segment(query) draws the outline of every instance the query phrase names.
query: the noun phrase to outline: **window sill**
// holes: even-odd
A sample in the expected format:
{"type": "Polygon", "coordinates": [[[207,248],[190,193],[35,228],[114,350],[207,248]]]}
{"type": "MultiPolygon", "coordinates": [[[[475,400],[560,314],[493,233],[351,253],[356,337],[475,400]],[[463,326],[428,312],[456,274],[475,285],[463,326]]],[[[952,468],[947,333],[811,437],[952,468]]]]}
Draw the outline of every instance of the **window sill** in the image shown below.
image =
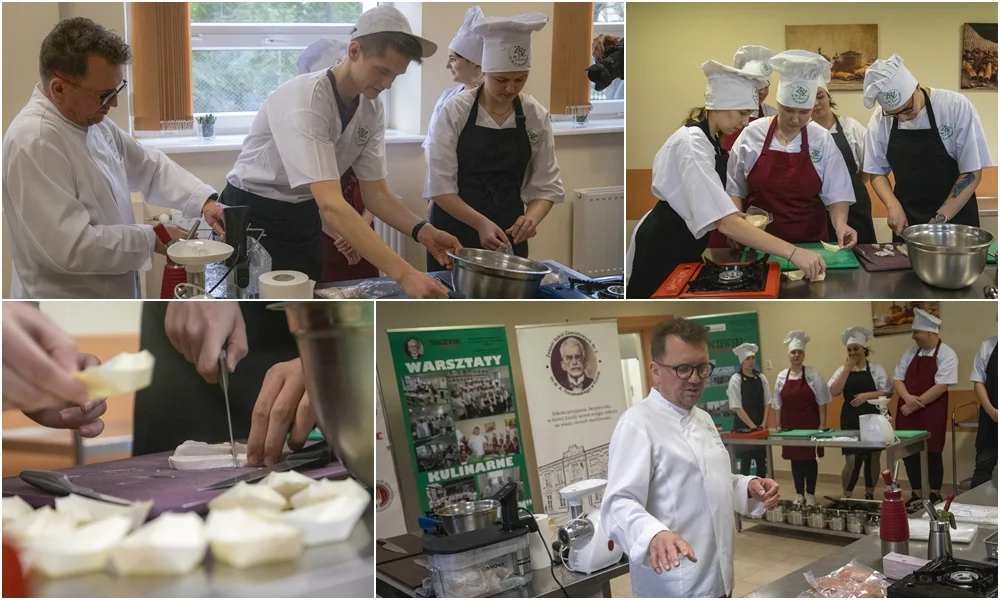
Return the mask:
{"type": "Polygon", "coordinates": [[[571,120],[561,120],[553,121],[553,135],[557,137],[562,136],[594,134],[615,133],[624,133],[625,118],[596,118],[591,120],[583,127],[577,127],[571,120]]]}

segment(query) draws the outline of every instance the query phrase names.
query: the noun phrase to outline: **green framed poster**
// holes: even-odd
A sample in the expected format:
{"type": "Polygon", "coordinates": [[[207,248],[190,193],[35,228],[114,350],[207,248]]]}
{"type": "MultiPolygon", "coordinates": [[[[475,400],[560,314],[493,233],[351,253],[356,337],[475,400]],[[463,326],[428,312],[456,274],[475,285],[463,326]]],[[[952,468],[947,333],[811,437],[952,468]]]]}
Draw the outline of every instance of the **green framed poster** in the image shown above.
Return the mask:
{"type": "MultiPolygon", "coordinates": [[[[733,349],[744,343],[752,343],[760,345],[759,321],[757,312],[748,312],[694,317],[690,319],[709,328],[709,357],[715,368],[701,400],[701,407],[711,415],[716,425],[721,427],[722,431],[733,431],[736,417],[729,407],[727,392],[729,379],[740,370],[739,358],[733,353],[733,349]]],[[[757,369],[761,369],[763,347],[756,357],[757,369]]]]}
{"type": "Polygon", "coordinates": [[[402,407],[409,450],[423,513],[433,512],[448,504],[491,497],[508,482],[518,482],[518,505],[533,510],[511,370],[509,348],[504,326],[478,326],[474,327],[387,330],[402,407]]]}

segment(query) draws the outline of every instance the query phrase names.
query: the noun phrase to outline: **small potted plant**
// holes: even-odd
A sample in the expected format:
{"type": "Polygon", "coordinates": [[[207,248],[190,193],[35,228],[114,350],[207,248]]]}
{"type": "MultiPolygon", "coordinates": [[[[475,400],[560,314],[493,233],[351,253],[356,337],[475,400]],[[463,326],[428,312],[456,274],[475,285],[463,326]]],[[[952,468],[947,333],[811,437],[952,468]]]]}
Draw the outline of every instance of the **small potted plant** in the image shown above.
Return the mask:
{"type": "Polygon", "coordinates": [[[214,129],[216,121],[216,117],[212,114],[204,114],[196,117],[198,137],[207,140],[213,139],[215,135],[214,129]]]}

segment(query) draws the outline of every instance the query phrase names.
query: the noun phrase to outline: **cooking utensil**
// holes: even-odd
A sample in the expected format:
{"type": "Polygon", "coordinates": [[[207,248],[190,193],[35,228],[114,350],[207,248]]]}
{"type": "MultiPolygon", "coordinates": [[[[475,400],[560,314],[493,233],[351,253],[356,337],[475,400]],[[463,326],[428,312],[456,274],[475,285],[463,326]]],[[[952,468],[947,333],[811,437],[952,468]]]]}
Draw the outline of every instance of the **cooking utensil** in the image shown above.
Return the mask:
{"type": "Polygon", "coordinates": [[[63,496],[73,494],[119,505],[130,506],[131,502],[121,498],[97,492],[89,488],[82,486],[73,483],[66,474],[52,471],[34,470],[26,470],[21,472],[20,479],[29,484],[41,490],[63,496]]]}
{"type": "Polygon", "coordinates": [[[824,529],[827,525],[827,514],[822,510],[815,510],[808,513],[805,518],[807,526],[816,529],[824,529]]]}
{"type": "Polygon", "coordinates": [[[867,520],[867,514],[863,511],[849,511],[846,516],[846,522],[847,530],[852,533],[859,534],[864,533],[864,527],[867,520]]]}
{"type": "Polygon", "coordinates": [[[194,224],[190,230],[185,234],[185,239],[196,239],[198,230],[201,224],[201,220],[196,220],[194,224]]]}
{"type": "Polygon", "coordinates": [[[402,554],[407,554],[407,551],[403,548],[386,540],[382,539],[378,539],[376,542],[380,548],[392,552],[402,554]]]}
{"type": "Polygon", "coordinates": [[[993,534],[986,538],[985,543],[987,554],[987,560],[997,561],[998,555],[998,533],[994,532],[993,534]]]}
{"type": "Polygon", "coordinates": [[[924,499],[923,504],[925,509],[932,521],[940,521],[941,517],[931,501],[928,499],[924,499]]]}
{"type": "Polygon", "coordinates": [[[553,270],[546,265],[520,257],[479,249],[463,248],[457,253],[447,251],[453,261],[452,280],[456,291],[471,299],[527,299],[536,298],[543,278],[553,270]]]}
{"type": "Polygon", "coordinates": [[[950,533],[950,527],[948,522],[943,520],[931,520],[929,523],[929,536],[927,544],[927,556],[928,560],[933,560],[943,556],[952,556],[952,543],[950,533]]]}
{"type": "Polygon", "coordinates": [[[805,512],[800,506],[794,506],[787,509],[786,514],[786,519],[788,524],[798,526],[803,526],[805,522],[805,512]]]}
{"type": "Polygon", "coordinates": [[[772,508],[765,511],[765,520],[774,523],[785,523],[785,507],[780,503],[772,508]]]}
{"type": "Polygon", "coordinates": [[[319,443],[300,451],[291,453],[283,460],[270,467],[237,476],[199,488],[198,491],[204,491],[224,489],[232,487],[241,482],[252,483],[263,479],[272,472],[281,472],[298,469],[307,466],[321,466],[327,464],[333,460],[333,455],[329,446],[325,443],[319,443]]]}
{"type": "Polygon", "coordinates": [[[486,499],[468,502],[461,502],[448,505],[436,511],[448,535],[454,535],[487,528],[496,524],[500,505],[498,501],[491,499],[486,499]]]}
{"type": "Polygon", "coordinates": [[[827,522],[829,528],[834,531],[844,531],[846,528],[846,521],[845,517],[841,511],[832,511],[833,514],[831,514],[827,522]]]}
{"type": "Polygon", "coordinates": [[[994,239],[993,234],[981,228],[947,223],[949,224],[922,224],[910,226],[903,230],[901,236],[907,245],[910,260],[914,271],[921,280],[929,285],[945,289],[959,289],[967,287],[976,281],[986,267],[989,248],[994,239]]]}
{"type": "Polygon", "coordinates": [[[864,530],[864,534],[870,534],[874,532],[879,528],[879,517],[876,515],[870,515],[868,519],[866,520],[864,530]]]}
{"type": "Polygon", "coordinates": [[[229,375],[227,361],[227,352],[223,348],[220,353],[219,362],[219,379],[224,395],[227,419],[233,462],[233,467],[238,466],[238,461],[233,431],[231,414],[228,390],[229,390],[229,375]]]}

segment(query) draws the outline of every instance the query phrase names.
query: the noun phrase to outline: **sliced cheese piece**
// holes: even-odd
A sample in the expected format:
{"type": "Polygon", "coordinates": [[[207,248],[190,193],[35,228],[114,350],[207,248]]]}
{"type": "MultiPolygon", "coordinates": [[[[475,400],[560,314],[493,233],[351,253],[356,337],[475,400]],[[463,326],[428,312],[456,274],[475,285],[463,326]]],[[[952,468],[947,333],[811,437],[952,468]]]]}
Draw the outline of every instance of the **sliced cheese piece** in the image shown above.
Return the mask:
{"type": "Polygon", "coordinates": [[[322,480],[294,495],[291,499],[291,506],[296,509],[333,499],[343,494],[364,495],[369,494],[362,486],[352,479],[343,480],[322,480]]]}
{"type": "MultiPolygon", "coordinates": [[[[175,449],[173,457],[214,456],[231,455],[231,448],[228,442],[216,444],[209,444],[205,442],[193,441],[189,440],[184,442],[175,449]]],[[[236,448],[237,454],[247,454],[246,444],[236,443],[236,448]]]]}
{"type": "Polygon", "coordinates": [[[43,538],[59,536],[71,532],[76,528],[77,520],[71,515],[57,512],[49,506],[45,506],[39,509],[26,514],[19,518],[12,521],[3,528],[4,537],[9,538],[20,544],[27,543],[36,538],[43,538]]]}
{"type": "Polygon", "coordinates": [[[67,514],[74,518],[80,525],[118,515],[126,517],[130,522],[130,531],[143,525],[153,505],[153,501],[136,502],[129,506],[119,505],[81,496],[75,494],[55,499],[57,512],[67,514]]]}
{"type": "Polygon", "coordinates": [[[195,513],[165,513],[132,533],[111,550],[111,561],[117,572],[127,575],[139,574],[148,575],[179,575],[188,574],[204,561],[208,548],[208,539],[204,521],[195,513]]]}
{"type": "Polygon", "coordinates": [[[79,528],[62,534],[35,538],[24,546],[25,562],[29,569],[51,578],[63,577],[103,571],[106,567],[112,548],[124,538],[131,524],[127,517],[116,515],[90,523],[79,528]]]}
{"type": "Polygon", "coordinates": [[[248,464],[247,454],[237,454],[235,465],[231,454],[219,455],[168,457],[168,463],[174,470],[189,471],[230,468],[237,468],[246,467],[248,464]]]}
{"type": "Polygon", "coordinates": [[[341,542],[349,538],[358,521],[370,504],[371,496],[364,490],[364,495],[352,493],[342,494],[333,499],[286,512],[281,515],[284,522],[301,530],[304,535],[303,543],[307,546],[313,546],[341,542]]]}
{"type": "Polygon", "coordinates": [[[823,241],[821,243],[824,249],[831,252],[837,252],[843,249],[837,244],[833,244],[823,241]]]}
{"type": "Polygon", "coordinates": [[[28,503],[18,496],[2,497],[2,523],[5,528],[10,523],[31,514],[34,510],[28,503]]]}
{"type": "Polygon", "coordinates": [[[246,510],[238,508],[229,510],[212,510],[206,522],[206,528],[212,554],[215,559],[236,568],[244,569],[262,564],[296,559],[303,551],[303,533],[296,528],[280,523],[267,521],[258,517],[246,510]]]}
{"type": "Polygon", "coordinates": [[[272,488],[286,498],[290,499],[299,492],[315,484],[315,480],[296,471],[286,471],[284,472],[271,472],[258,484],[267,487],[272,488]]]}
{"type": "MultiPolygon", "coordinates": [[[[803,271],[799,270],[785,272],[784,275],[791,281],[801,281],[805,276],[803,271]]],[[[816,282],[825,280],[826,273],[824,272],[816,277],[809,281],[816,282]]]]}
{"type": "Polygon", "coordinates": [[[155,361],[153,356],[147,349],[137,353],[122,353],[102,364],[74,374],[74,378],[82,382],[87,389],[89,400],[95,400],[104,399],[114,395],[134,392],[148,387],[151,383],[155,361]]]}
{"type": "Polygon", "coordinates": [[[272,488],[240,482],[208,503],[210,510],[223,510],[241,508],[257,508],[280,511],[285,509],[287,505],[287,499],[272,488]]]}

